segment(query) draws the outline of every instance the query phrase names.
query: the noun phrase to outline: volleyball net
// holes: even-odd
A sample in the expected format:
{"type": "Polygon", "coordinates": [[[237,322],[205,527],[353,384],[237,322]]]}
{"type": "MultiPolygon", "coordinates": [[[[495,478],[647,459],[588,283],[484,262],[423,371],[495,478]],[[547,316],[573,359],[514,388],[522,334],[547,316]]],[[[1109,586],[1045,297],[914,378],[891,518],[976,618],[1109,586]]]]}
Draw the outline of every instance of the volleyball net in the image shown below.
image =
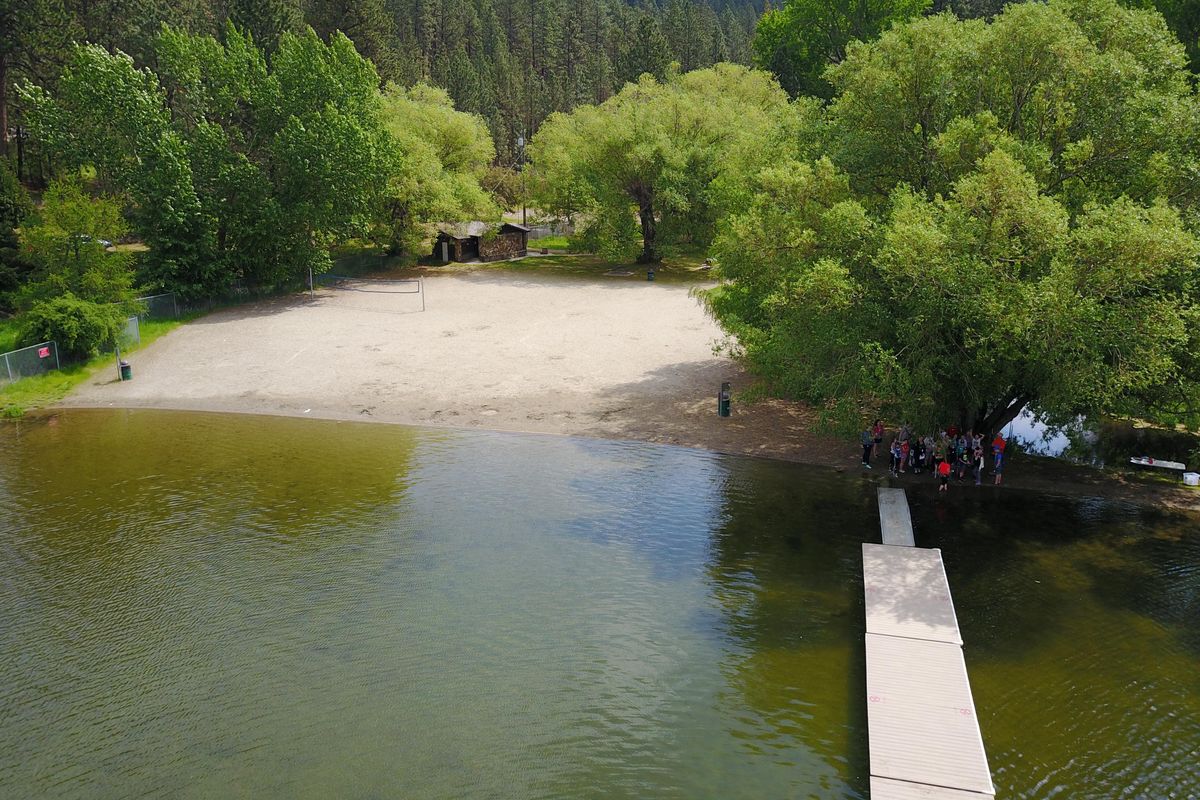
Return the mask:
{"type": "MultiPolygon", "coordinates": [[[[421,278],[395,279],[344,276],[333,274],[310,275],[309,284],[310,293],[315,294],[318,289],[367,295],[414,295],[413,304],[419,296],[419,311],[425,311],[424,287],[421,278]]],[[[386,302],[386,297],[372,303],[386,302]]],[[[365,310],[388,310],[373,307],[365,310]]],[[[411,304],[404,303],[413,311],[411,304]]]]}

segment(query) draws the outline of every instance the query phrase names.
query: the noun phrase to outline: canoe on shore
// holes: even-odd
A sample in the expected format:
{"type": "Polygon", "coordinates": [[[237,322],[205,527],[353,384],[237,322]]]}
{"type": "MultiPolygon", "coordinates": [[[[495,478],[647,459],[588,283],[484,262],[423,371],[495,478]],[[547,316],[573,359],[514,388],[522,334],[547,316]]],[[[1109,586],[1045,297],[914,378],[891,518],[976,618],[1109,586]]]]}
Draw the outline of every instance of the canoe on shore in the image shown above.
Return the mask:
{"type": "Polygon", "coordinates": [[[1179,462],[1159,460],[1148,457],[1131,457],[1129,463],[1142,466],[1182,471],[1186,470],[1186,464],[1179,462]]]}

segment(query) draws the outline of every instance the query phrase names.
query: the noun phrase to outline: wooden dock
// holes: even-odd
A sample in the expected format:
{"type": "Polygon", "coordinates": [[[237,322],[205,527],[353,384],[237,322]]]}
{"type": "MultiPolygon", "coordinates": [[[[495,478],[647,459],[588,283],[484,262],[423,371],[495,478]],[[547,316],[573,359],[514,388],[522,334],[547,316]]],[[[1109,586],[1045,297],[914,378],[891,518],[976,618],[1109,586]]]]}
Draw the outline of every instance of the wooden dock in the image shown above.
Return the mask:
{"type": "Polygon", "coordinates": [[[872,799],[877,800],[981,800],[995,796],[965,666],[960,633],[939,549],[916,548],[904,490],[882,488],[878,491],[883,544],[863,544],[863,565],[866,618],[867,699],[872,799]]]}

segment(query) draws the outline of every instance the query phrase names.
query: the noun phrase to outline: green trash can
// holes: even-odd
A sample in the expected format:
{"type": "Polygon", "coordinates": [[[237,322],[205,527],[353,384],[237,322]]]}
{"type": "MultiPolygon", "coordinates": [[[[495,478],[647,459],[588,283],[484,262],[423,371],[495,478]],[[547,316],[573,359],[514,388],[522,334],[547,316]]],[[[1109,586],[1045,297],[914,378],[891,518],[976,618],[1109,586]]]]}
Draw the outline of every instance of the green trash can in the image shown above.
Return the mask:
{"type": "Polygon", "coordinates": [[[729,417],[731,414],[731,390],[729,382],[722,382],[718,397],[718,413],[719,417],[729,417]]]}
{"type": "Polygon", "coordinates": [[[132,368],[130,363],[124,360],[119,361],[120,377],[121,381],[132,381],[132,368]]]}

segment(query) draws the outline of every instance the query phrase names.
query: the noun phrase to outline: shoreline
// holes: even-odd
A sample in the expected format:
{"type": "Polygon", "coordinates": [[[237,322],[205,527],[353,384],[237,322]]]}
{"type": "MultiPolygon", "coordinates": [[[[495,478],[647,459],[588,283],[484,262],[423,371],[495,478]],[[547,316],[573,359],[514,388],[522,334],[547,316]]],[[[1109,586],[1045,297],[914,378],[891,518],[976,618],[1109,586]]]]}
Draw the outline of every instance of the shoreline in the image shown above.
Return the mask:
{"type": "MultiPolygon", "coordinates": [[[[859,454],[851,453],[838,460],[805,458],[795,453],[777,452],[765,453],[758,447],[723,449],[696,443],[685,443],[648,438],[616,437],[595,432],[537,429],[493,428],[472,424],[414,422],[326,409],[303,411],[288,409],[269,410],[216,403],[111,404],[60,404],[41,409],[28,415],[35,418],[48,417],[61,412],[102,410],[151,411],[274,417],[379,425],[388,425],[449,431],[579,438],[601,441],[649,444],[681,448],[716,455],[779,461],[826,469],[846,475],[857,473],[874,484],[920,491],[923,483],[931,496],[938,496],[932,473],[906,474],[898,478],[888,474],[881,456],[878,470],[865,471],[860,468],[859,454]]],[[[980,489],[993,492],[1011,490],[1077,498],[1095,497],[1124,502],[1141,507],[1159,508],[1188,513],[1200,513],[1200,491],[1156,482],[1127,481],[1121,474],[1043,456],[1019,454],[1009,460],[1025,472],[1014,477],[1007,471],[1004,484],[998,488],[985,479],[979,487],[968,481],[950,483],[952,494],[980,489]]],[[[817,434],[808,435],[844,445],[843,450],[855,449],[855,443],[817,434]]]]}
{"type": "MultiPolygon", "coordinates": [[[[726,337],[691,292],[697,282],[652,282],[543,271],[466,270],[424,276],[420,304],[413,296],[386,292],[321,290],[314,295],[288,295],[215,311],[175,328],[132,356],[134,380],[122,383],[111,370],[97,371],[51,408],[137,408],[318,418],[452,429],[559,435],[673,445],[720,454],[767,458],[852,472],[861,468],[858,442],[816,432],[817,412],[803,404],[768,398],[747,402],[754,379],[719,347],[726,337]],[[717,392],[728,381],[734,394],[731,417],[717,416],[717,392]]],[[[1007,487],[1200,511],[1200,493],[1046,459],[1017,455],[1004,475],[1007,487]]],[[[920,486],[917,476],[887,479],[883,454],[876,454],[878,470],[862,472],[875,483],[920,486]]]]}

